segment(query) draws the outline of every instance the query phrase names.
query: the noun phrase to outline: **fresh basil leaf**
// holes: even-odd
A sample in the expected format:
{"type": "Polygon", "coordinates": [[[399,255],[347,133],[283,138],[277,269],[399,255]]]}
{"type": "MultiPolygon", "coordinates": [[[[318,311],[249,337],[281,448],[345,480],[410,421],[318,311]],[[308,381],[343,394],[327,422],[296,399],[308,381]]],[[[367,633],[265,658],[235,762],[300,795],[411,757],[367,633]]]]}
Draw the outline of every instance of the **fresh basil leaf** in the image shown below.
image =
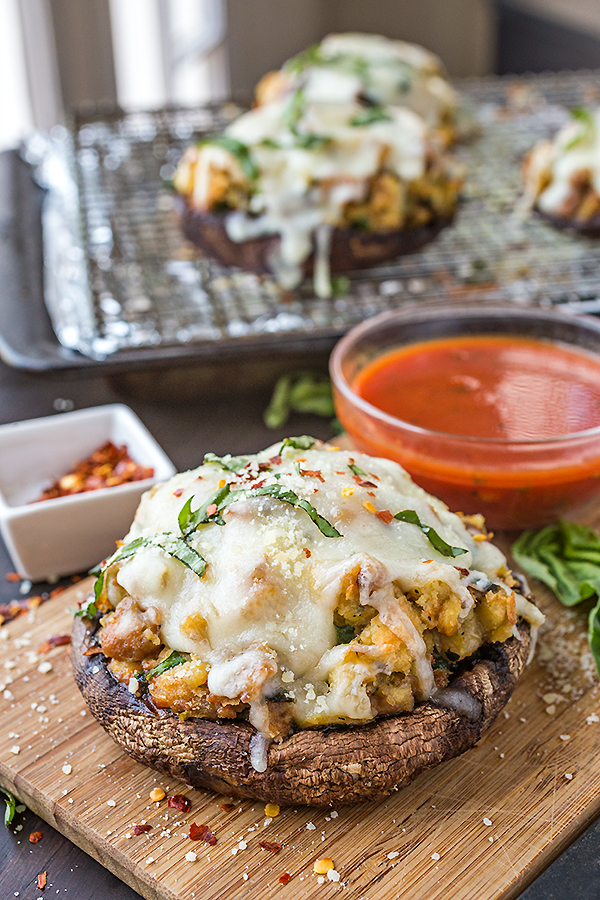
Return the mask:
{"type": "Polygon", "coordinates": [[[588,635],[589,645],[596,665],[597,671],[600,677],[600,596],[594,608],[590,612],[588,622],[588,635]]]}
{"type": "Polygon", "coordinates": [[[265,147],[271,149],[281,149],[281,145],[273,139],[269,138],[265,138],[260,141],[259,146],[265,147]]]}
{"type": "Polygon", "coordinates": [[[223,457],[219,457],[209,451],[204,457],[203,464],[213,464],[218,465],[225,470],[231,472],[235,473],[241,470],[248,463],[249,459],[247,456],[235,456],[227,455],[223,457]]]}
{"type": "Polygon", "coordinates": [[[569,150],[577,146],[589,138],[593,132],[594,126],[594,120],[590,111],[583,107],[577,107],[570,110],[571,118],[581,123],[582,127],[581,131],[565,145],[565,150],[569,150]]]}
{"type": "Polygon", "coordinates": [[[354,127],[366,127],[377,122],[388,121],[392,121],[392,116],[382,107],[378,105],[374,105],[365,108],[352,117],[349,124],[354,127]]]}
{"type": "Polygon", "coordinates": [[[450,663],[443,657],[434,652],[432,659],[432,670],[438,670],[451,671],[452,667],[450,663]]]}
{"type": "Polygon", "coordinates": [[[297,372],[285,375],[278,379],[275,385],[269,405],[264,414],[264,420],[267,428],[279,428],[286,424],[291,412],[304,413],[310,413],[328,418],[334,415],[334,408],[331,384],[330,380],[327,376],[317,372],[297,372]]]}
{"type": "Polygon", "coordinates": [[[313,133],[300,133],[296,131],[295,134],[295,146],[308,150],[317,150],[322,149],[332,143],[332,139],[330,136],[313,133]]]}
{"type": "Polygon", "coordinates": [[[344,625],[340,626],[335,625],[336,637],[336,644],[338,645],[350,643],[355,637],[355,627],[349,624],[344,625]]]}
{"type": "Polygon", "coordinates": [[[155,667],[147,673],[145,677],[148,682],[171,668],[187,662],[187,658],[175,651],[172,651],[171,654],[155,667]]]}
{"type": "Polygon", "coordinates": [[[415,510],[404,510],[395,514],[394,519],[418,526],[426,536],[433,547],[442,555],[448,557],[455,557],[469,552],[465,549],[460,547],[453,547],[440,537],[436,531],[430,526],[422,523],[415,510]]]}
{"type": "Polygon", "coordinates": [[[300,436],[285,438],[280,446],[278,455],[281,455],[286,447],[289,447],[300,450],[310,450],[316,443],[316,439],[307,435],[300,436]]]}
{"type": "Polygon", "coordinates": [[[161,547],[167,554],[176,559],[200,577],[204,576],[207,566],[206,560],[192,547],[182,538],[167,535],[163,541],[157,542],[157,546],[161,547]]]}
{"type": "Polygon", "coordinates": [[[324,64],[321,48],[319,44],[313,44],[284,64],[284,70],[293,75],[299,75],[307,68],[311,66],[319,66],[324,64]]]}
{"type": "Polygon", "coordinates": [[[147,542],[147,538],[139,537],[128,544],[120,546],[111,557],[107,559],[101,568],[100,573],[94,585],[94,591],[95,601],[99,600],[104,588],[106,573],[113,564],[133,555],[137,549],[147,542]]]}
{"type": "Polygon", "coordinates": [[[600,538],[593,530],[584,526],[563,520],[537,531],[531,530],[525,531],[513,545],[512,552],[517,564],[529,574],[546,583],[563,604],[570,607],[600,592],[600,538]]]}
{"type": "Polygon", "coordinates": [[[348,468],[356,475],[360,477],[365,477],[367,473],[365,472],[356,465],[352,463],[350,463],[349,465],[348,463],[348,468]]]}
{"type": "Polygon", "coordinates": [[[4,824],[8,827],[13,820],[16,812],[17,801],[15,797],[11,792],[4,788],[0,788],[0,791],[4,796],[6,806],[4,818],[4,824]]]}
{"type": "Polygon", "coordinates": [[[209,144],[217,145],[228,151],[238,159],[244,173],[250,181],[256,181],[259,176],[259,170],[252,158],[248,147],[240,141],[230,136],[223,134],[215,134],[203,138],[198,142],[198,146],[209,144]]]}
{"type": "Polygon", "coordinates": [[[77,610],[73,612],[73,618],[86,618],[93,619],[98,612],[98,610],[94,602],[98,598],[94,597],[95,598],[90,598],[77,610]]]}
{"type": "Polygon", "coordinates": [[[299,89],[292,94],[287,104],[284,114],[285,123],[293,134],[297,135],[297,126],[305,111],[306,107],[306,101],[305,94],[303,89],[299,89]]]}
{"type": "Polygon", "coordinates": [[[335,527],[319,514],[315,508],[307,501],[298,497],[293,491],[284,489],[281,485],[277,484],[265,485],[259,488],[249,489],[245,491],[235,492],[237,494],[243,494],[248,498],[260,496],[268,496],[289,504],[295,508],[299,508],[305,511],[324,536],[331,537],[342,537],[335,527]]]}
{"type": "Polygon", "coordinates": [[[600,675],[600,537],[588,527],[561,520],[538,531],[526,530],[512,546],[512,554],[518,565],[529,574],[543,582],[551,589],[563,605],[571,607],[595,595],[599,597],[598,601],[588,616],[588,640],[598,671],[600,675]]]}
{"type": "Polygon", "coordinates": [[[214,493],[199,509],[194,512],[191,511],[191,503],[193,498],[190,498],[179,513],[178,522],[184,538],[189,537],[200,525],[212,523],[222,526],[226,524],[220,515],[220,513],[227,504],[223,502],[228,496],[230,492],[230,485],[226,484],[214,493]],[[216,511],[209,516],[207,512],[208,508],[216,505],[216,511]]]}

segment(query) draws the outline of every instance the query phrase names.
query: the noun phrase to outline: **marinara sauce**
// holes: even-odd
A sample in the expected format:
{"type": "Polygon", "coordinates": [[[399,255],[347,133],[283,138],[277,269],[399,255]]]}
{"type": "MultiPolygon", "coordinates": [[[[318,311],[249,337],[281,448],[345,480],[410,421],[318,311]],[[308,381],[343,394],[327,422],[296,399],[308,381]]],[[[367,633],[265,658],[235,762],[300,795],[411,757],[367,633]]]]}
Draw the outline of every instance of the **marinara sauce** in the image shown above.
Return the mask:
{"type": "Polygon", "coordinates": [[[484,334],[442,338],[401,347],[372,360],[358,373],[351,386],[354,392],[373,406],[410,426],[399,430],[384,418],[360,422],[360,410],[346,409],[346,400],[339,398],[341,420],[361,449],[398,460],[424,488],[445,500],[452,509],[468,513],[483,512],[490,526],[512,528],[544,524],[572,510],[600,490],[600,435],[588,433],[600,425],[600,360],[590,353],[556,342],[506,335],[484,334]]]}

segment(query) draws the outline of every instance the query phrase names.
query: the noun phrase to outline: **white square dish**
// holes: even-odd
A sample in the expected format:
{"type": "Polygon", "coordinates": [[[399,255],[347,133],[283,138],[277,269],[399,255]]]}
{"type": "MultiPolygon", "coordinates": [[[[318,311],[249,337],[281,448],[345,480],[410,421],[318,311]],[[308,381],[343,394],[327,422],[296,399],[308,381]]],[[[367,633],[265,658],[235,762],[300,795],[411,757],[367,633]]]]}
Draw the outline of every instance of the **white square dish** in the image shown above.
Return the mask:
{"type": "Polygon", "coordinates": [[[51,579],[89,569],[115,550],[115,541],[124,537],[129,529],[142,494],[155,483],[169,478],[175,471],[174,466],[136,415],[124,404],[111,404],[98,407],[0,426],[0,529],[16,571],[22,577],[34,581],[51,579]],[[37,502],[43,490],[108,441],[126,446],[131,457],[139,464],[155,470],[152,478],[37,502]]]}

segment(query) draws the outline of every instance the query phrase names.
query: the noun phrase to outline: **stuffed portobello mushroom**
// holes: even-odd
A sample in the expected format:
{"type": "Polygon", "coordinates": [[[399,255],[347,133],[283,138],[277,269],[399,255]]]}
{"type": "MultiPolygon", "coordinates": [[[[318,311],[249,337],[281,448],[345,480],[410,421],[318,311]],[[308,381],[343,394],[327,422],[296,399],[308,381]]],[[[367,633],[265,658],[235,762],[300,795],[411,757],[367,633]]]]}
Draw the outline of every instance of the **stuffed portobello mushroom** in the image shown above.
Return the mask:
{"type": "Polygon", "coordinates": [[[600,108],[593,110],[579,108],[571,111],[571,119],[552,139],[539,142],[529,153],[524,160],[522,171],[525,193],[529,205],[559,228],[568,228],[593,235],[600,235],[600,108]]]}
{"type": "Polygon", "coordinates": [[[110,559],[103,562],[93,595],[76,615],[71,649],[75,678],[92,714],[133,758],[197,787],[288,804],[338,805],[386,795],[428,768],[473,746],[507,701],[530,652],[531,634],[544,618],[509,571],[502,553],[490,543],[480,520],[460,518],[413,483],[397,463],[336,449],[302,436],[252,456],[219,458],[208,453],[203,465],[150,490],[142,500],[129,534],[110,559]]]}
{"type": "Polygon", "coordinates": [[[331,274],[375,265],[422,246],[452,220],[463,178],[463,168],[444,150],[423,120],[410,109],[396,106],[365,106],[355,99],[334,103],[309,101],[303,89],[244,113],[220,134],[208,136],[184,151],[172,182],[177,195],[181,225],[186,237],[219,262],[273,275],[284,290],[296,287],[304,277],[312,275],[315,293],[323,298],[332,294],[331,274]]]}
{"type": "Polygon", "coordinates": [[[435,54],[416,44],[372,34],[352,33],[339,33],[330,35],[289,60],[278,70],[267,73],[258,83],[255,93],[256,104],[261,105],[280,99],[302,88],[308,101],[333,103],[356,101],[367,107],[388,106],[404,106],[417,113],[429,127],[434,128],[445,144],[453,143],[457,135],[458,95],[449,82],[441,59],[435,54]]]}

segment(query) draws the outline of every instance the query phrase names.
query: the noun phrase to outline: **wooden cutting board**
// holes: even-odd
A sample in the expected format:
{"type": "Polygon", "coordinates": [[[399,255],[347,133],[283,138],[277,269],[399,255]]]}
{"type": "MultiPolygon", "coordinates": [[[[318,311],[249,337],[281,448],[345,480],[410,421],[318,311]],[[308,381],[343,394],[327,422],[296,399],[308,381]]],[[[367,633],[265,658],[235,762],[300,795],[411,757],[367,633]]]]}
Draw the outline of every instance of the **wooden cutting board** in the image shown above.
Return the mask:
{"type": "Polygon", "coordinates": [[[70,632],[70,611],[89,589],[90,581],[76,585],[0,629],[0,781],[33,810],[148,899],[167,900],[298,898],[326,898],[339,894],[348,900],[394,900],[398,897],[447,900],[449,888],[461,900],[515,896],[600,813],[600,691],[586,642],[584,612],[565,610],[541,589],[537,598],[550,623],[540,636],[537,659],[529,666],[507,708],[481,742],[465,755],[425,774],[386,801],[333,810],[285,809],[269,820],[260,802],[238,801],[195,790],[134,763],[106,735],[87,711],[71,676],[68,647],[59,646],[41,655],[38,650],[48,637],[70,632]],[[149,799],[150,791],[159,785],[169,795],[183,792],[192,802],[188,814],[149,799]],[[218,838],[214,847],[188,838],[190,823],[207,824],[218,838]],[[312,872],[315,859],[331,857],[340,881],[321,880],[312,872]],[[278,854],[260,847],[260,840],[282,843],[278,854]],[[147,823],[153,827],[146,834],[133,835],[133,825],[147,823]],[[286,886],[279,881],[285,872],[292,877],[286,886]]]}

